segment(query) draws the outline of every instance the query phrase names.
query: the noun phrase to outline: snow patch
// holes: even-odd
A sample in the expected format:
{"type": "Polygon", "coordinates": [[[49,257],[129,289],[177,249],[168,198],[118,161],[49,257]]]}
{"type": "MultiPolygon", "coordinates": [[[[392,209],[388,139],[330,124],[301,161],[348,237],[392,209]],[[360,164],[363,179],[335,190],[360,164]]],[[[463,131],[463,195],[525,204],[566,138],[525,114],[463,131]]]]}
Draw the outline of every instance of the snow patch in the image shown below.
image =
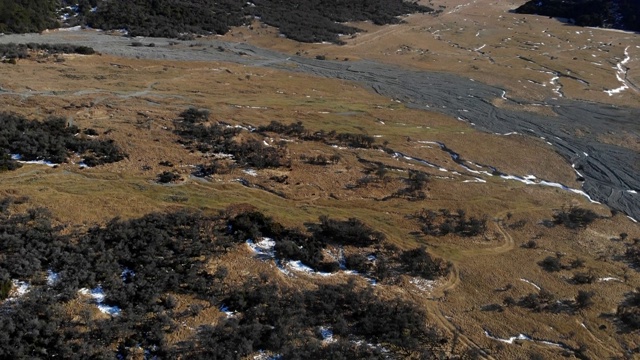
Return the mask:
{"type": "Polygon", "coordinates": [[[429,280],[417,277],[413,277],[408,281],[415,286],[420,290],[426,292],[430,292],[433,288],[436,282],[433,280],[429,280]]]}
{"type": "Polygon", "coordinates": [[[618,81],[623,85],[619,87],[614,89],[603,91],[610,96],[621,92],[630,88],[626,79],[628,68],[626,68],[626,64],[631,58],[628,52],[629,45],[624,50],[625,57],[623,60],[617,63],[615,68],[616,70],[616,77],[618,81]]]}
{"type": "Polygon", "coordinates": [[[22,161],[22,155],[18,154],[11,154],[11,159],[16,160],[20,163],[25,164],[29,164],[46,165],[52,167],[60,165],[58,164],[43,160],[38,160],[22,161]]]}
{"type": "Polygon", "coordinates": [[[121,276],[121,278],[123,282],[125,282],[129,280],[133,277],[135,276],[135,272],[133,270],[126,268],[122,271],[121,276]]]}
{"type": "Polygon", "coordinates": [[[82,26],[78,25],[79,26],[75,26],[66,28],[62,28],[56,29],[59,31],[64,31],[69,32],[74,31],[78,31],[82,30],[82,26]]]}
{"type": "Polygon", "coordinates": [[[227,306],[223,305],[221,305],[219,309],[222,313],[226,314],[227,318],[231,318],[236,316],[236,312],[234,311],[230,311],[227,306]]]}
{"type": "Polygon", "coordinates": [[[293,271],[306,273],[312,275],[329,276],[334,275],[333,273],[321,272],[313,270],[312,268],[306,265],[300,261],[286,261],[285,266],[293,270],[293,271]]]}
{"type": "Polygon", "coordinates": [[[249,239],[246,242],[250,249],[254,251],[257,255],[273,259],[275,258],[275,253],[274,249],[276,244],[274,240],[270,238],[264,237],[259,242],[255,243],[253,240],[249,239]]]}
{"type": "Polygon", "coordinates": [[[48,271],[47,269],[47,284],[48,286],[52,286],[56,284],[59,280],[60,276],[59,273],[57,273],[49,269],[48,271]]]}
{"type": "Polygon", "coordinates": [[[257,355],[256,355],[252,358],[255,360],[278,360],[282,359],[282,355],[279,354],[269,355],[262,350],[259,350],[257,355]]]}
{"type": "Polygon", "coordinates": [[[30,290],[30,285],[28,282],[22,281],[16,279],[12,279],[12,284],[15,289],[12,291],[12,295],[5,300],[10,301],[12,301],[17,299],[23,296],[29,292],[30,290]]]}
{"type": "Polygon", "coordinates": [[[516,340],[524,341],[528,341],[535,342],[546,345],[560,348],[564,349],[571,350],[569,347],[563,344],[549,341],[545,340],[541,340],[535,339],[528,335],[521,333],[515,336],[512,336],[508,338],[499,338],[494,336],[486,330],[484,330],[485,336],[491,339],[505,343],[509,344],[513,344],[516,340]]]}
{"type": "Polygon", "coordinates": [[[323,339],[323,343],[331,343],[336,341],[333,336],[333,331],[328,327],[321,326],[319,329],[321,335],[323,339]]]}
{"type": "Polygon", "coordinates": [[[531,281],[527,280],[528,279],[521,278],[520,280],[527,283],[531,285],[537,289],[539,292],[541,289],[541,287],[531,281]]]}
{"type": "Polygon", "coordinates": [[[110,306],[103,304],[106,297],[102,288],[99,286],[90,290],[86,288],[81,288],[78,292],[83,295],[90,296],[94,301],[101,312],[112,316],[116,316],[120,315],[121,311],[119,307],[115,306],[110,306]]]}

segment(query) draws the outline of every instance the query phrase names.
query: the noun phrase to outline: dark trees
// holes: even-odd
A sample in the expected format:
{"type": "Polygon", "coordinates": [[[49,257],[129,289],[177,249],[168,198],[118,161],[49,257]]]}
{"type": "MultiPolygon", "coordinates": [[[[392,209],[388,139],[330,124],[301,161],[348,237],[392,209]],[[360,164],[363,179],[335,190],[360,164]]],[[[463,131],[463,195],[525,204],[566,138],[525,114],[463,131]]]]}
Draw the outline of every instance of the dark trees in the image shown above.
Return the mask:
{"type": "Polygon", "coordinates": [[[637,288],[636,290],[627,294],[625,300],[618,306],[617,310],[616,315],[620,320],[627,328],[626,330],[633,331],[640,330],[640,288],[637,288]]]}
{"type": "Polygon", "coordinates": [[[162,184],[173,183],[178,181],[182,179],[181,178],[180,175],[174,172],[169,171],[165,171],[163,172],[157,176],[157,182],[162,184]]]}
{"type": "Polygon", "coordinates": [[[572,206],[561,210],[556,212],[553,216],[553,220],[554,224],[559,225],[563,225],[568,228],[575,229],[585,227],[599,217],[596,213],[591,210],[572,206]]]}
{"type": "Polygon", "coordinates": [[[88,13],[84,15],[86,23],[92,27],[104,29],[127,29],[132,36],[146,36],[177,37],[185,33],[208,34],[224,34],[233,26],[248,25],[255,17],[259,17],[262,22],[279,28],[281,33],[294,40],[305,42],[315,42],[328,41],[340,43],[338,34],[354,34],[358,29],[341,24],[345,22],[370,20],[379,25],[399,22],[398,16],[416,12],[429,12],[430,8],[399,0],[381,0],[369,1],[361,0],[346,2],[334,0],[308,0],[294,3],[276,0],[257,0],[250,3],[238,0],[223,0],[213,3],[203,0],[180,1],[176,0],[158,0],[154,1],[134,0],[135,1],[117,2],[101,1],[95,13],[88,13]]]}
{"type": "Polygon", "coordinates": [[[627,30],[640,31],[640,3],[636,0],[623,0],[614,2],[610,0],[591,0],[587,1],[569,0],[557,0],[535,1],[531,0],[514,10],[517,13],[534,14],[571,19],[579,26],[587,26],[610,27],[627,30]]]}
{"type": "Polygon", "coordinates": [[[437,236],[443,236],[452,233],[460,236],[471,237],[485,234],[487,218],[485,217],[480,218],[472,217],[467,218],[465,211],[460,209],[455,213],[453,213],[447,209],[441,209],[437,212],[428,209],[424,209],[414,216],[422,224],[422,232],[428,235],[437,236]]]}
{"type": "Polygon", "coordinates": [[[38,32],[50,28],[55,28],[60,26],[55,14],[56,9],[61,3],[56,0],[0,0],[0,32],[5,33],[15,33],[38,32]]]}
{"type": "Polygon", "coordinates": [[[39,44],[35,43],[19,44],[10,43],[8,44],[0,44],[0,58],[15,59],[21,59],[29,57],[29,51],[41,51],[48,55],[57,54],[75,54],[90,55],[95,53],[94,49],[90,47],[67,44],[39,44]]]}
{"type": "MultiPolygon", "coordinates": [[[[268,146],[257,140],[251,139],[241,142],[237,141],[233,138],[241,132],[240,128],[216,124],[208,126],[201,123],[208,120],[209,112],[205,110],[198,110],[190,108],[179,115],[182,117],[175,122],[176,129],[175,133],[183,138],[180,142],[188,148],[203,152],[220,153],[232,155],[236,162],[240,165],[252,166],[259,169],[289,166],[290,162],[287,158],[285,149],[282,147],[268,146]]],[[[202,167],[199,175],[209,175],[216,172],[217,165],[213,163],[202,167]]]]}
{"type": "Polygon", "coordinates": [[[413,276],[418,276],[427,279],[433,279],[447,275],[451,268],[452,264],[439,258],[434,258],[428,253],[424,247],[414,249],[402,252],[400,259],[404,266],[406,272],[413,276]]]}
{"type": "Polygon", "coordinates": [[[43,121],[28,120],[21,116],[7,113],[0,113],[0,147],[1,161],[7,169],[16,166],[14,161],[7,159],[6,154],[14,154],[19,155],[21,160],[43,160],[58,163],[66,162],[71,153],[76,153],[84,157],[84,163],[88,166],[96,166],[102,164],[116,162],[124,159],[127,155],[111,140],[94,139],[76,135],[80,130],[74,125],[67,125],[67,120],[63,118],[50,118],[43,121]]]}
{"type": "Polygon", "coordinates": [[[351,218],[345,221],[336,220],[322,215],[319,219],[320,223],[318,227],[314,229],[314,237],[327,239],[325,241],[343,245],[351,245],[360,247],[369,246],[380,243],[386,239],[385,235],[379,231],[375,231],[359,220],[355,218],[351,218]]]}

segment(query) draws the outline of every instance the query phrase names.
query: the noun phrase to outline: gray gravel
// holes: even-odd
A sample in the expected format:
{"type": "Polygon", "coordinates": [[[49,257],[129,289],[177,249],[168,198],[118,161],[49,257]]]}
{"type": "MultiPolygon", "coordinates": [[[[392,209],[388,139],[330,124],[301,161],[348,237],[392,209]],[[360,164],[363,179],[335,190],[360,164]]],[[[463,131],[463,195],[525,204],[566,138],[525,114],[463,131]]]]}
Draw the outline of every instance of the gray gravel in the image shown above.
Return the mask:
{"type": "MultiPolygon", "coordinates": [[[[617,132],[625,131],[640,135],[640,108],[620,108],[609,105],[561,99],[535,104],[550,107],[558,116],[554,117],[538,115],[529,112],[508,110],[492,106],[491,101],[504,95],[503,89],[447,73],[415,71],[368,61],[346,62],[323,61],[294,56],[258,48],[250,45],[205,39],[178,42],[173,40],[157,38],[140,38],[132,39],[121,36],[112,36],[98,31],[74,31],[70,32],[54,32],[42,35],[36,34],[10,35],[0,36],[0,43],[70,43],[89,46],[102,53],[126,57],[175,60],[223,61],[306,73],[324,77],[355,81],[370,87],[379,94],[399,100],[411,107],[436,111],[474,123],[477,128],[485,131],[502,134],[512,132],[545,138],[570,163],[576,166],[585,179],[583,190],[595,200],[603,203],[636,219],[640,219],[640,154],[629,149],[597,142],[596,137],[613,129],[617,132]],[[130,47],[133,40],[144,44],[155,43],[154,47],[130,47]],[[585,134],[580,137],[574,135],[577,127],[585,134]]],[[[523,100],[512,99],[506,94],[507,101],[523,105],[533,104],[523,100]]]]}

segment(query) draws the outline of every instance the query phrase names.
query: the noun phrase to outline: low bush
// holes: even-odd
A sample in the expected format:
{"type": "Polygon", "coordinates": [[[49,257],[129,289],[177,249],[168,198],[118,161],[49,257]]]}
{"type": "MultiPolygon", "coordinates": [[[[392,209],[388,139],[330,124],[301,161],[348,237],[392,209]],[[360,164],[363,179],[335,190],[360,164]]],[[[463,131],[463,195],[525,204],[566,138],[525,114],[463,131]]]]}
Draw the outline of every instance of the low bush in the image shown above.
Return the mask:
{"type": "Polygon", "coordinates": [[[116,162],[122,160],[127,156],[113,140],[94,139],[82,136],[75,136],[81,131],[78,127],[68,124],[65,118],[49,118],[43,121],[30,120],[18,115],[7,113],[0,113],[0,168],[9,170],[17,168],[13,159],[7,158],[7,154],[19,155],[21,160],[43,160],[55,163],[61,163],[66,162],[71,154],[75,153],[84,157],[83,162],[88,166],[95,166],[103,164],[116,162]]]}
{"type": "Polygon", "coordinates": [[[561,210],[556,212],[553,216],[553,220],[554,224],[559,225],[563,225],[568,228],[575,229],[585,227],[599,217],[596,213],[591,210],[572,206],[561,210]]]}

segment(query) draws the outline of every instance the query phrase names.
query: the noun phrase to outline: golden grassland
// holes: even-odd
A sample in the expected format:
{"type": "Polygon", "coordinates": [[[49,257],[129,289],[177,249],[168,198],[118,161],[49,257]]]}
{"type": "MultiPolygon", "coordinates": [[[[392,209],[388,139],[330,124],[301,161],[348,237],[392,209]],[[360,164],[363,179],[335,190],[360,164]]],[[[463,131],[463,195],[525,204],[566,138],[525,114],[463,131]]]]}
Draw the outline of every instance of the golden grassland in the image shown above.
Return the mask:
{"type": "MultiPolygon", "coordinates": [[[[387,235],[389,241],[405,249],[425,244],[432,252],[456,264],[451,277],[436,282],[430,291],[423,291],[405,281],[398,286],[378,286],[376,291],[386,295],[400,294],[424,305],[430,315],[429,322],[447,332],[458,334],[458,347],[490,349],[495,359],[523,358],[536,351],[546,358],[561,357],[557,347],[523,341],[508,345],[485,337],[484,330],[504,339],[521,333],[575,347],[586,344],[593,359],[622,356],[624,346],[639,346],[637,336],[618,332],[615,324],[601,314],[612,314],[624,295],[640,285],[640,276],[617,257],[624,252],[625,242],[612,240],[627,232],[629,239],[640,236],[640,228],[625,217],[567,191],[485,176],[486,183],[462,182],[474,178],[452,161],[449,155],[427,141],[440,141],[469,161],[493,166],[508,174],[532,175],[578,188],[572,168],[543,141],[522,136],[502,136],[478,132],[467,124],[434,112],[409,109],[348,82],[222,63],[153,61],[99,56],[66,56],[64,62],[23,60],[16,65],[0,64],[0,87],[9,91],[0,96],[4,109],[38,119],[53,115],[67,117],[82,128],[95,128],[103,137],[115,140],[130,156],[122,162],[86,169],[70,163],[53,168],[29,164],[15,171],[0,174],[0,195],[29,196],[29,206],[46,206],[58,223],[80,228],[102,223],[116,216],[130,218],[153,212],[187,207],[213,213],[235,204],[249,204],[288,226],[300,227],[324,214],[337,218],[356,217],[387,235]],[[238,170],[201,180],[190,176],[195,166],[208,160],[205,154],[189,151],[177,143],[173,122],[180,112],[192,106],[211,110],[211,120],[256,127],[277,120],[286,124],[300,120],[309,130],[366,133],[394,150],[438,164],[448,172],[392,157],[378,149],[335,148],[321,143],[294,140],[286,144],[292,167],[258,171],[255,177],[238,170]],[[469,215],[490,217],[486,236],[467,239],[450,235],[439,238],[417,235],[419,224],[407,217],[423,208],[465,209],[469,215]],[[497,313],[480,310],[483,305],[502,302],[505,296],[517,298],[538,290],[523,278],[563,299],[573,298],[579,290],[595,291],[594,306],[574,315],[537,313],[515,307],[497,313]],[[585,229],[548,228],[539,224],[568,204],[588,208],[603,216],[585,229]],[[586,266],[578,271],[590,271],[599,278],[618,279],[574,286],[567,281],[578,270],[547,273],[536,262],[559,253],[567,261],[582,257],[586,266]],[[431,174],[425,201],[399,199],[381,200],[402,187],[410,169],[418,169],[431,174]],[[384,163],[390,168],[387,181],[349,190],[370,166],[359,159],[384,163]],[[184,180],[176,184],[162,185],[154,181],[158,173],[168,169],[157,163],[170,160],[184,180]],[[300,155],[341,155],[339,163],[320,167],[301,162],[300,155]],[[283,195],[240,185],[239,177],[283,195]],[[522,245],[533,238],[539,243],[536,249],[524,249],[522,245]],[[275,175],[287,175],[287,183],[279,184],[269,178],[275,175]],[[496,291],[511,283],[511,291],[496,291]],[[523,227],[509,226],[523,219],[523,227]]],[[[521,97],[549,97],[548,88],[526,89],[508,81],[527,71],[515,66],[513,43],[509,56],[496,39],[515,35],[504,35],[508,25],[524,31],[529,25],[559,31],[570,31],[547,19],[526,17],[526,22],[513,23],[514,14],[504,14],[505,19],[484,26],[480,4],[471,3],[448,15],[456,4],[448,2],[444,14],[437,18],[426,15],[408,17],[408,24],[382,28],[366,25],[370,31],[348,41],[347,46],[301,45],[264,35],[251,35],[250,41],[280,49],[341,57],[370,58],[432,70],[453,71],[491,83],[502,84],[521,97]],[[492,43],[492,54],[503,77],[495,77],[496,70],[484,56],[464,52],[446,41],[492,43]],[[413,49],[425,38],[426,55],[400,55],[394,49],[406,43],[413,49]],[[421,22],[438,20],[428,31],[421,22]],[[479,28],[487,39],[473,36],[479,28]],[[432,33],[441,28],[440,40],[432,33]]],[[[250,274],[265,270],[285,283],[311,287],[319,281],[341,281],[340,276],[321,279],[309,276],[285,277],[271,264],[253,259],[247,249],[240,248],[210,266],[213,271],[223,263],[230,271],[229,282],[239,282],[250,274]]],[[[566,94],[585,101],[600,87],[616,87],[612,71],[592,72],[590,90],[579,89],[563,83],[566,94]]],[[[214,321],[221,313],[213,307],[190,319],[169,341],[184,339],[197,325],[214,321]]],[[[607,100],[621,105],[638,99],[631,90],[607,100]]],[[[624,46],[618,44],[605,56],[610,62],[624,46]]],[[[179,296],[178,311],[195,300],[179,296]]],[[[557,50],[558,57],[577,55],[557,50]]],[[[557,63],[572,63],[559,57],[557,63]]]]}

